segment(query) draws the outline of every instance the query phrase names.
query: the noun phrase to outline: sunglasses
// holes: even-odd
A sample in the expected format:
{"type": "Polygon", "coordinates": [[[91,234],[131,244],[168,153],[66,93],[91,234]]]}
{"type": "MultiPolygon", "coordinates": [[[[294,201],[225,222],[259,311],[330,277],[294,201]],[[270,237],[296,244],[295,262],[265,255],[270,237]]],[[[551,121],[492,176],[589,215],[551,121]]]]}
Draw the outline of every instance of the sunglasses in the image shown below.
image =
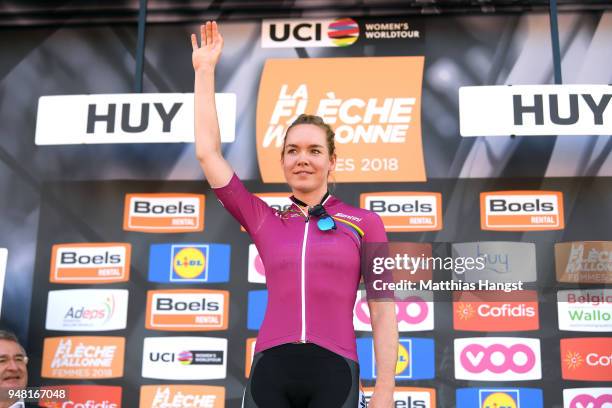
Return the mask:
{"type": "Polygon", "coordinates": [[[317,222],[317,227],[318,225],[319,230],[324,231],[334,230],[337,228],[335,222],[332,217],[328,214],[322,204],[318,204],[308,209],[309,216],[314,216],[319,218],[317,222]]]}

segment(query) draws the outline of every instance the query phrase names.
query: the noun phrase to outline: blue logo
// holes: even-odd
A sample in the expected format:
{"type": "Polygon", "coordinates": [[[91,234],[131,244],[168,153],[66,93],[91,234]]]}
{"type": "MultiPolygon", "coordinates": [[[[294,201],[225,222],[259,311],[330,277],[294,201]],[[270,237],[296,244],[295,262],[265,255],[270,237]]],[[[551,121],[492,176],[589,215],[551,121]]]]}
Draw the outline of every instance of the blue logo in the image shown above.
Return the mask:
{"type": "Polygon", "coordinates": [[[543,398],[541,389],[524,388],[520,388],[490,387],[492,388],[465,388],[457,389],[456,394],[456,407],[459,408],[543,408],[543,398]]]}
{"type": "Polygon", "coordinates": [[[230,257],[230,245],[226,244],[176,243],[172,244],[151,244],[149,260],[149,281],[163,283],[216,283],[229,281],[230,257]]]}
{"type": "Polygon", "coordinates": [[[264,319],[267,304],[268,296],[268,290],[256,290],[254,291],[249,291],[248,296],[247,326],[248,329],[253,330],[259,330],[264,319]]]}
{"type": "MultiPolygon", "coordinates": [[[[410,380],[433,379],[435,376],[435,369],[434,340],[421,338],[402,338],[399,340],[398,355],[398,359],[396,367],[396,374],[395,378],[399,380],[410,380]]],[[[373,340],[371,337],[357,339],[357,350],[360,367],[360,377],[363,379],[375,379],[376,371],[373,340]]]]}

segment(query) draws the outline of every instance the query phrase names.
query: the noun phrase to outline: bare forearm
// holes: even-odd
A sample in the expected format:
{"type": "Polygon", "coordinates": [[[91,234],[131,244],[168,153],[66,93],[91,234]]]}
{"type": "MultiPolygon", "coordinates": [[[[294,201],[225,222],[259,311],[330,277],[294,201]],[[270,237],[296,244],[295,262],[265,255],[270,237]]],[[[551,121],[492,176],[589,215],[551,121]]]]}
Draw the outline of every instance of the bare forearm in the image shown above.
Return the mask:
{"type": "Polygon", "coordinates": [[[214,68],[206,68],[195,71],[194,96],[194,113],[195,143],[196,157],[201,161],[205,160],[212,155],[221,155],[221,145],[220,136],[215,99],[215,77],[214,68]]]}
{"type": "Polygon", "coordinates": [[[398,338],[397,323],[395,311],[395,306],[393,302],[372,302],[371,313],[371,319],[373,331],[374,345],[376,364],[376,386],[390,387],[391,389],[395,384],[395,372],[397,360],[398,348],[398,338]]]}

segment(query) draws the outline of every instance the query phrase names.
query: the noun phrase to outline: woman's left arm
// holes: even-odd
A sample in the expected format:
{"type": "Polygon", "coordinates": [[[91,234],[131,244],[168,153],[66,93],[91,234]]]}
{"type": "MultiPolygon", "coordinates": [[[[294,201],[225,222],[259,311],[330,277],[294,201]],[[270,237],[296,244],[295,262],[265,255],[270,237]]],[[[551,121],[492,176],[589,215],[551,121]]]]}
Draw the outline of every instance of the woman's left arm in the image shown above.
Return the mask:
{"type": "Polygon", "coordinates": [[[370,318],[373,332],[376,373],[376,381],[373,395],[368,407],[371,408],[392,408],[394,400],[393,395],[395,384],[395,374],[398,351],[398,334],[395,304],[393,301],[369,301],[370,318]]]}

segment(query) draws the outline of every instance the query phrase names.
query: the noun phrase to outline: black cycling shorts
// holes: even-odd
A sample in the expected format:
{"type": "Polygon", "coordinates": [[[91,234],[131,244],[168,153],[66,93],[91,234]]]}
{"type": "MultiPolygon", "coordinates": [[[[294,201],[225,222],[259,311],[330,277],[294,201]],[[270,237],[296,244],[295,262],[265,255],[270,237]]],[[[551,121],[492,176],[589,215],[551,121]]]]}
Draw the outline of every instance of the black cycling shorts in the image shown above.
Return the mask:
{"type": "Polygon", "coordinates": [[[248,384],[245,389],[242,406],[244,408],[366,408],[366,401],[360,388],[358,363],[312,343],[288,343],[259,352],[254,356],[248,384]]]}

